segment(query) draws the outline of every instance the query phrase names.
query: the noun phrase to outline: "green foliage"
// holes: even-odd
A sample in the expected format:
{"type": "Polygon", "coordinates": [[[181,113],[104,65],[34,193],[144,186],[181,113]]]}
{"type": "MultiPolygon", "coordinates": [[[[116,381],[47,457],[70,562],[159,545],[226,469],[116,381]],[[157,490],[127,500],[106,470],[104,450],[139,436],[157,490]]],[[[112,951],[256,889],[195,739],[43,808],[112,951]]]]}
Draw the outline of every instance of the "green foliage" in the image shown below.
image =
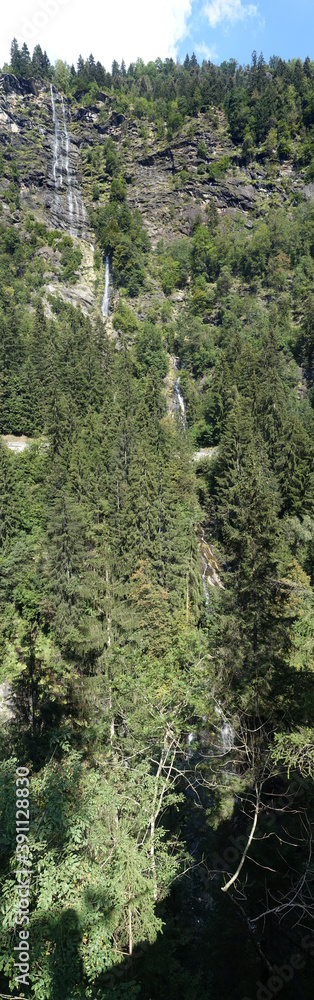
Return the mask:
{"type": "MultiPolygon", "coordinates": [[[[221,473],[217,477],[218,516],[220,520],[222,536],[226,548],[228,565],[231,576],[232,598],[237,608],[237,615],[232,624],[231,633],[235,627],[240,637],[237,659],[233,666],[233,676],[239,676],[240,684],[250,686],[258,664],[258,679],[253,696],[260,707],[267,683],[265,669],[270,672],[272,656],[277,654],[277,627],[279,612],[275,613],[275,595],[278,590],[277,576],[278,526],[276,520],[276,496],[270,472],[263,457],[259,455],[254,441],[252,422],[240,398],[236,396],[228,418],[222,442],[221,459],[221,473]],[[274,646],[271,652],[270,642],[274,646]]],[[[230,607],[229,630],[233,612],[230,607]]],[[[246,698],[252,693],[246,691],[246,698]]]]}
{"type": "Polygon", "coordinates": [[[117,159],[115,149],[115,145],[109,136],[105,144],[105,165],[107,174],[111,176],[116,173],[117,169],[117,159]]]}
{"type": "Polygon", "coordinates": [[[124,178],[120,176],[113,179],[111,184],[110,195],[110,201],[115,202],[124,202],[126,197],[126,184],[124,178]]]}
{"type": "Polygon", "coordinates": [[[223,177],[227,170],[230,166],[230,158],[224,153],[218,160],[211,163],[208,169],[208,174],[211,179],[218,179],[221,177],[223,177]]]}
{"type": "MultiPolygon", "coordinates": [[[[314,117],[313,74],[306,60],[303,65],[296,60],[271,59],[267,67],[262,55],[250,66],[239,66],[234,59],[224,63],[219,67],[205,60],[200,67],[194,54],[179,67],[171,60],[150,62],[146,65],[140,60],[126,68],[123,62],[123,72],[115,59],[110,74],[91,54],[85,61],[80,55],[76,68],[60,60],[51,67],[46,53],[36,44],[32,58],[25,43],[20,50],[15,38],[11,46],[11,67],[16,76],[54,78],[57,86],[79,97],[86,104],[97,101],[100,88],[106,88],[106,93],[113,95],[117,111],[135,116],[142,124],[145,117],[157,123],[162,138],[166,122],[168,141],[181,128],[185,120],[190,120],[200,112],[207,112],[214,128],[221,128],[221,120],[214,108],[225,112],[233,142],[240,147],[244,161],[248,164],[253,158],[290,159],[294,152],[299,164],[308,165],[313,158],[310,152],[314,117]],[[294,149],[296,136],[302,134],[298,150],[294,149]]],[[[105,169],[108,176],[117,177],[119,170],[114,141],[108,136],[105,145],[105,169]]],[[[227,157],[223,155],[218,161],[209,165],[210,177],[220,178],[228,167],[227,157]]],[[[205,140],[199,139],[197,156],[205,162],[208,157],[205,140]]]]}
{"type": "Polygon", "coordinates": [[[218,273],[218,255],[216,246],[206,226],[200,224],[196,229],[193,238],[191,256],[192,254],[192,270],[194,277],[203,276],[208,278],[214,280],[218,273]]]}
{"type": "Polygon", "coordinates": [[[100,245],[105,254],[111,256],[116,283],[123,286],[130,296],[136,296],[141,288],[145,283],[145,256],[150,248],[147,233],[143,226],[139,212],[131,213],[125,201],[125,188],[120,178],[113,181],[117,186],[116,195],[119,200],[114,201],[112,188],[112,197],[106,208],[99,208],[93,213],[92,220],[100,245]]]}
{"type": "Polygon", "coordinates": [[[303,359],[307,368],[312,376],[313,370],[314,346],[314,301],[313,296],[309,296],[304,303],[304,315],[302,320],[301,329],[300,345],[303,359]]]}
{"type": "Polygon", "coordinates": [[[198,144],[197,153],[197,157],[203,160],[207,160],[207,151],[206,146],[203,140],[200,140],[198,144]]]}
{"type": "Polygon", "coordinates": [[[61,245],[63,248],[60,262],[63,268],[63,274],[64,280],[73,284],[78,278],[77,270],[82,262],[82,251],[78,248],[74,248],[66,244],[62,240],[61,245]]]}
{"type": "Polygon", "coordinates": [[[113,317],[113,325],[115,329],[131,336],[137,331],[139,325],[134,312],[120,299],[119,300],[118,306],[113,317]]]}
{"type": "Polygon", "coordinates": [[[196,379],[200,377],[205,373],[207,369],[212,367],[215,360],[216,352],[211,328],[204,326],[203,322],[198,318],[193,318],[178,324],[177,336],[177,340],[180,357],[185,368],[189,370],[196,379]]]}
{"type": "Polygon", "coordinates": [[[56,62],[54,68],[54,82],[56,86],[60,88],[64,92],[67,94],[70,80],[70,66],[62,60],[58,59],[56,62]]]}
{"type": "Polygon", "coordinates": [[[182,288],[186,286],[190,272],[190,245],[188,239],[182,239],[176,241],[167,247],[166,252],[162,252],[157,256],[162,256],[161,277],[161,281],[163,290],[166,295],[170,295],[175,287],[182,288]]]}
{"type": "Polygon", "coordinates": [[[137,367],[137,371],[141,377],[145,376],[148,372],[153,371],[161,379],[166,375],[168,368],[167,356],[163,344],[162,333],[158,327],[149,323],[145,323],[139,331],[137,335],[135,344],[136,348],[137,367]]]}

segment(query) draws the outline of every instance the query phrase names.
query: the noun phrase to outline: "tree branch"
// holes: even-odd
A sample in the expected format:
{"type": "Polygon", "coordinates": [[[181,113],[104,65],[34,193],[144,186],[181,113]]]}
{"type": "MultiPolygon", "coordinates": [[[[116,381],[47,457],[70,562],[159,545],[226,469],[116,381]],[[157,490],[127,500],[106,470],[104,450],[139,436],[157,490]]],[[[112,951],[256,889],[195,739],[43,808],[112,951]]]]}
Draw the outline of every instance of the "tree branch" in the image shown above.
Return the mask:
{"type": "Polygon", "coordinates": [[[253,839],[257,823],[258,816],[260,804],[260,797],[258,791],[256,787],[256,801],[255,812],[251,831],[245,848],[241,858],[237,869],[235,873],[229,881],[225,886],[221,887],[221,891],[226,892],[236,880],[241,870],[245,860],[251,843],[253,839]]]}

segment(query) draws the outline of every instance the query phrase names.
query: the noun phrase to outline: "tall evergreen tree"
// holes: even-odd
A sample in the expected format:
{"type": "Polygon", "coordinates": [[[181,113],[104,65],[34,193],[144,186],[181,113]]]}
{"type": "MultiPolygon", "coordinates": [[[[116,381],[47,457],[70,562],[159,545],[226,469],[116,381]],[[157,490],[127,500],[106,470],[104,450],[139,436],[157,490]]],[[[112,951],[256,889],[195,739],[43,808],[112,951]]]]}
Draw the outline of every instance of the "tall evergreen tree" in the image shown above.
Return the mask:
{"type": "Polygon", "coordinates": [[[13,74],[19,75],[21,71],[21,55],[18,44],[16,38],[14,38],[11,43],[10,52],[10,62],[13,74]]]}
{"type": "Polygon", "coordinates": [[[245,711],[263,715],[269,702],[271,688],[278,696],[285,653],[286,622],[284,618],[284,603],[279,574],[279,526],[277,517],[278,501],[275,482],[269,468],[262,444],[254,435],[252,419],[237,392],[230,411],[221,445],[221,465],[217,480],[217,510],[228,568],[228,586],[222,602],[227,614],[223,631],[221,654],[237,706],[245,711]]]}

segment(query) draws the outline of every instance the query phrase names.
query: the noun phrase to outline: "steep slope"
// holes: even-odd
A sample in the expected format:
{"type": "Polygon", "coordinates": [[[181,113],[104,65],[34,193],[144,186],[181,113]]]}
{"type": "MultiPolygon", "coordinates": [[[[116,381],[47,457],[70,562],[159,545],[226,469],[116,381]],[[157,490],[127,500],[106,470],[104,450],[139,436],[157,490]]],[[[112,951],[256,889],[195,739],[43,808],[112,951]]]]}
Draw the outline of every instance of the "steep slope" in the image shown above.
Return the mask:
{"type": "MultiPolygon", "coordinates": [[[[100,93],[98,101],[86,107],[66,98],[51,85],[39,80],[25,80],[3,73],[0,80],[0,141],[4,156],[1,188],[3,199],[3,221],[13,212],[14,225],[23,231],[25,215],[29,213],[49,229],[59,229],[67,233],[82,250],[82,258],[75,290],[64,288],[58,278],[59,292],[68,300],[80,303],[85,311],[93,315],[101,303],[101,287],[94,274],[91,245],[95,245],[90,219],[90,209],[107,203],[110,190],[110,175],[106,174],[104,148],[110,139],[127,184],[127,202],[131,209],[139,209],[153,247],[162,239],[166,244],[177,238],[190,235],[196,220],[206,221],[206,208],[214,203],[220,215],[240,213],[243,219],[254,209],[258,213],[271,194],[278,204],[285,202],[287,196],[280,181],[286,177],[287,167],[283,163],[276,180],[268,181],[265,169],[238,167],[238,150],[231,142],[223,114],[216,115],[216,128],[208,123],[208,116],[199,114],[194,124],[185,124],[169,145],[159,139],[157,128],[144,118],[138,121],[131,111],[126,115],[114,113],[114,97],[100,93]],[[92,201],[94,182],[99,187],[96,202],[92,201]],[[217,176],[210,175],[210,168],[218,165],[217,176]]],[[[45,265],[47,292],[52,293],[56,280],[49,266],[56,262],[56,255],[43,246],[39,253],[45,265]]],[[[291,194],[301,188],[297,174],[291,184],[291,194]]]]}
{"type": "MultiPolygon", "coordinates": [[[[265,991],[273,968],[287,968],[287,945],[307,954],[302,935],[314,914],[310,861],[313,817],[313,704],[314,460],[313,437],[314,319],[314,211],[311,196],[311,66],[297,67],[293,87],[274,66],[270,74],[261,61],[247,74],[234,67],[197,67],[195,57],[183,67],[141,65],[108,76],[92,64],[66,76],[67,95],[55,84],[59,76],[48,68],[45,80],[1,74],[0,177],[3,205],[0,225],[0,692],[1,876],[3,884],[1,952],[3,994],[15,991],[16,892],[15,789],[17,760],[30,771],[32,874],[30,911],[31,987],[39,1000],[129,1000],[138,992],[143,1000],[221,997],[226,1000],[265,991]]],[[[289,999],[312,997],[311,971],[308,965],[289,986],[289,999]]]]}

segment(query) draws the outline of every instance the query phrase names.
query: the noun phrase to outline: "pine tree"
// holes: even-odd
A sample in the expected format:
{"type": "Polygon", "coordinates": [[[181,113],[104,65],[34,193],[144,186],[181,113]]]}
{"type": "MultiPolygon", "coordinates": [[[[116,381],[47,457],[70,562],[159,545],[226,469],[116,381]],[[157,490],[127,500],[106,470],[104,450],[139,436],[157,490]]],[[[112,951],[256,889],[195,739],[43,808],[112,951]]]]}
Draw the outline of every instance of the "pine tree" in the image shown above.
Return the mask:
{"type": "Polygon", "coordinates": [[[314,503],[313,487],[314,483],[314,454],[311,440],[297,414],[291,412],[284,429],[284,436],[278,441],[277,450],[277,459],[275,468],[277,474],[283,501],[283,513],[300,516],[313,511],[314,503]]]}
{"type": "Polygon", "coordinates": [[[13,74],[20,75],[21,71],[21,55],[18,44],[15,37],[12,41],[10,49],[10,62],[13,74]]]}
{"type": "Polygon", "coordinates": [[[44,77],[48,77],[51,75],[50,68],[51,65],[46,50],[44,50],[42,64],[42,73],[44,77]]]}
{"type": "Polygon", "coordinates": [[[217,478],[217,510],[228,568],[228,587],[222,601],[227,613],[223,643],[224,649],[221,653],[231,685],[239,695],[239,704],[246,705],[246,711],[255,711],[257,717],[268,700],[271,687],[278,692],[278,679],[281,673],[287,642],[287,624],[284,619],[283,598],[279,575],[279,529],[277,517],[278,501],[275,482],[269,468],[262,444],[254,436],[252,419],[237,392],[230,412],[221,444],[221,470],[217,478]]]}
{"type": "Polygon", "coordinates": [[[34,76],[40,76],[44,75],[44,56],[40,45],[38,43],[34,48],[32,58],[32,72],[34,76]]]}
{"type": "Polygon", "coordinates": [[[0,548],[2,548],[15,531],[19,523],[18,508],[16,492],[16,485],[12,465],[12,457],[8,452],[6,447],[0,440],[0,548]]]}
{"type": "Polygon", "coordinates": [[[95,60],[93,54],[91,53],[89,57],[87,62],[88,74],[89,77],[92,81],[95,77],[95,60]]]}
{"type": "Polygon", "coordinates": [[[314,339],[314,297],[310,295],[305,302],[304,315],[302,322],[301,346],[303,359],[307,368],[311,374],[311,378],[313,375],[314,339]]]}
{"type": "Polygon", "coordinates": [[[28,47],[26,43],[23,43],[20,55],[20,71],[21,75],[27,78],[31,76],[32,72],[32,63],[28,47]]]}
{"type": "Polygon", "coordinates": [[[100,61],[97,61],[95,69],[95,78],[99,86],[103,86],[105,82],[105,76],[106,78],[105,70],[100,61]]]}
{"type": "Polygon", "coordinates": [[[264,438],[267,444],[268,453],[270,460],[276,469],[277,464],[281,449],[287,421],[286,404],[283,375],[283,361],[280,351],[276,334],[273,330],[269,335],[265,336],[258,369],[258,388],[257,413],[260,427],[264,438]]]}
{"type": "Polygon", "coordinates": [[[20,332],[17,312],[12,306],[6,316],[1,320],[0,339],[0,392],[1,414],[1,425],[2,433],[23,433],[23,426],[21,426],[21,420],[23,416],[23,405],[20,388],[20,370],[25,357],[25,353],[20,332]]]}
{"type": "Polygon", "coordinates": [[[84,78],[85,72],[85,64],[82,55],[79,55],[77,63],[77,75],[83,78],[84,78]]]}

